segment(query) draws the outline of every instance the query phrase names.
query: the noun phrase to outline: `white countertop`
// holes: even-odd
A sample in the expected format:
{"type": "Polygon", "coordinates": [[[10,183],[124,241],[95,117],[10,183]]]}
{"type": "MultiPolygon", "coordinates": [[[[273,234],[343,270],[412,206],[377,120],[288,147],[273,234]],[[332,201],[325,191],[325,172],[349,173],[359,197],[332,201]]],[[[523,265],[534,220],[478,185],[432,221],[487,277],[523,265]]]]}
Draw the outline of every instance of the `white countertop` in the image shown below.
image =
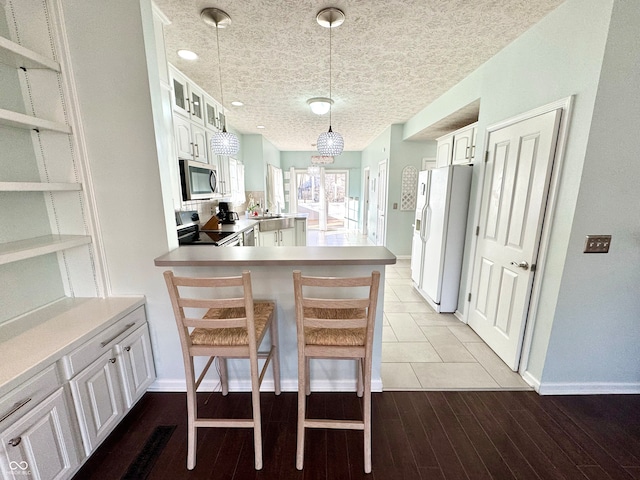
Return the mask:
{"type": "Polygon", "coordinates": [[[31,326],[22,332],[9,325],[0,327],[0,397],[26,380],[40,369],[53,363],[79,346],[100,331],[145,303],[144,297],[133,296],[131,297],[85,298],[66,298],[28,315],[24,318],[17,319],[16,323],[24,321],[31,326]]]}
{"type": "Polygon", "coordinates": [[[203,248],[199,246],[191,246],[185,245],[155,259],[155,266],[248,266],[329,265],[384,265],[396,263],[396,257],[387,248],[379,246],[319,246],[263,247],[247,246],[227,248],[203,248]]]}

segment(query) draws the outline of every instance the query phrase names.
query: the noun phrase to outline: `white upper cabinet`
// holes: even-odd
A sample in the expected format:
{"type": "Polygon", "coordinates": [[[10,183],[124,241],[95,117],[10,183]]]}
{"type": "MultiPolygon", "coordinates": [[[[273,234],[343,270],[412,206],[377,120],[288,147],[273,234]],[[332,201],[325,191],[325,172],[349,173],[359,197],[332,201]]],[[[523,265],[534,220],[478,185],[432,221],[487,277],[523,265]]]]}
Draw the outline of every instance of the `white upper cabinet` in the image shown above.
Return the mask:
{"type": "Polygon", "coordinates": [[[436,164],[436,168],[439,168],[447,166],[451,164],[451,159],[453,147],[453,134],[446,135],[448,136],[440,137],[437,141],[437,149],[436,164]]]}
{"type": "Polygon", "coordinates": [[[477,123],[474,123],[437,139],[437,147],[436,168],[438,168],[450,165],[471,164],[475,161],[475,149],[477,134],[477,123]]]}
{"type": "Polygon", "coordinates": [[[453,165],[462,164],[469,164],[473,163],[475,156],[475,147],[476,129],[474,124],[454,133],[453,153],[452,162],[453,165]]]}

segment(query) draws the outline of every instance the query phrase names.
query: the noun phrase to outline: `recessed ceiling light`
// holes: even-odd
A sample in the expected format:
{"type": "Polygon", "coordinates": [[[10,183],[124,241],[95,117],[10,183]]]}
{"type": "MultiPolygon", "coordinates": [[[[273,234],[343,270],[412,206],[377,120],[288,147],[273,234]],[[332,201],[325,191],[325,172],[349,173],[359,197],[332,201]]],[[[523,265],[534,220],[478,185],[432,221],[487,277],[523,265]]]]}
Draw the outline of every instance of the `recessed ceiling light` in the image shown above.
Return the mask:
{"type": "Polygon", "coordinates": [[[263,125],[257,125],[257,128],[259,129],[263,129],[266,127],[263,125]]]}
{"type": "Polygon", "coordinates": [[[244,105],[243,102],[239,101],[233,101],[230,103],[234,106],[239,107],[244,105]]]}
{"type": "Polygon", "coordinates": [[[194,52],[184,49],[182,49],[177,51],[178,56],[186,60],[196,60],[199,56],[194,52]]]}

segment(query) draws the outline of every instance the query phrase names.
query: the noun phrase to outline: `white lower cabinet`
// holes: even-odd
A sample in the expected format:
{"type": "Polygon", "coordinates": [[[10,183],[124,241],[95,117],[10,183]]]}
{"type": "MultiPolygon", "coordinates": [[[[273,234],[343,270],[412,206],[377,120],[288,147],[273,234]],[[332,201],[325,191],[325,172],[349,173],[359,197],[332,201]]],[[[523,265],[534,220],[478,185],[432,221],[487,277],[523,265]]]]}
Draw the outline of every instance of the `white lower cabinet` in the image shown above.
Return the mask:
{"type": "MultiPolygon", "coordinates": [[[[144,393],[155,378],[155,374],[147,324],[143,325],[122,340],[116,343],[114,338],[100,342],[100,350],[107,349],[100,357],[70,380],[71,389],[77,414],[85,452],[87,456],[108,436],[124,415],[144,393]]],[[[86,345],[78,349],[86,352],[86,345]]],[[[107,330],[105,336],[110,335],[107,330]]]]}
{"type": "MultiPolygon", "coordinates": [[[[15,387],[0,396],[0,480],[15,480],[23,478],[65,480],[71,478],[101,442],[108,436],[155,379],[154,363],[144,305],[135,300],[94,299],[78,303],[66,313],[60,313],[52,322],[78,332],[78,336],[66,339],[61,343],[76,346],[65,350],[63,345],[57,354],[47,357],[43,367],[34,367],[34,372],[15,387]],[[101,324],[91,333],[82,333],[84,323],[101,324]],[[125,312],[117,314],[117,303],[130,305],[125,312]]],[[[42,334],[36,332],[37,341],[25,334],[19,337],[28,345],[35,345],[42,340],[42,334]]],[[[5,345],[9,351],[19,351],[9,340],[5,345]]]]}
{"type": "Polygon", "coordinates": [[[27,478],[37,480],[60,479],[69,478],[78,466],[79,462],[73,435],[71,419],[68,412],[64,390],[61,386],[53,393],[4,431],[0,437],[2,444],[2,454],[0,458],[0,466],[3,479],[12,479],[27,478]]]}
{"type": "Polygon", "coordinates": [[[259,246],[296,246],[296,232],[295,228],[289,228],[287,229],[276,230],[270,231],[260,232],[259,239],[259,246]]]}
{"type": "Polygon", "coordinates": [[[142,395],[146,392],[147,388],[155,379],[155,372],[148,327],[144,325],[115,346],[117,362],[121,376],[124,395],[125,405],[127,409],[131,408],[142,395]]]}
{"type": "Polygon", "coordinates": [[[112,352],[106,352],[101,357],[75,377],[70,382],[86,455],[89,456],[96,447],[111,431],[117,424],[123,415],[124,409],[121,384],[116,366],[117,358],[112,352]]]}

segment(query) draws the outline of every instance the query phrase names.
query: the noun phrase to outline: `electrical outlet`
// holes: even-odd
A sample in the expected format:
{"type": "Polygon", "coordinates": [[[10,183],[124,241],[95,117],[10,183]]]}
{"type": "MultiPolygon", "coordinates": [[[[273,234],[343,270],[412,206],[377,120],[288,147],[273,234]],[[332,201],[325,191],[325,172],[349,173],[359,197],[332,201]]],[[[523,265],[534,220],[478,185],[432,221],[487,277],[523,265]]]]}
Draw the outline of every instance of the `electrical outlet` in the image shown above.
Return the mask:
{"type": "Polygon", "coordinates": [[[587,235],[584,249],[584,253],[608,253],[611,240],[611,235],[587,235]]]}

